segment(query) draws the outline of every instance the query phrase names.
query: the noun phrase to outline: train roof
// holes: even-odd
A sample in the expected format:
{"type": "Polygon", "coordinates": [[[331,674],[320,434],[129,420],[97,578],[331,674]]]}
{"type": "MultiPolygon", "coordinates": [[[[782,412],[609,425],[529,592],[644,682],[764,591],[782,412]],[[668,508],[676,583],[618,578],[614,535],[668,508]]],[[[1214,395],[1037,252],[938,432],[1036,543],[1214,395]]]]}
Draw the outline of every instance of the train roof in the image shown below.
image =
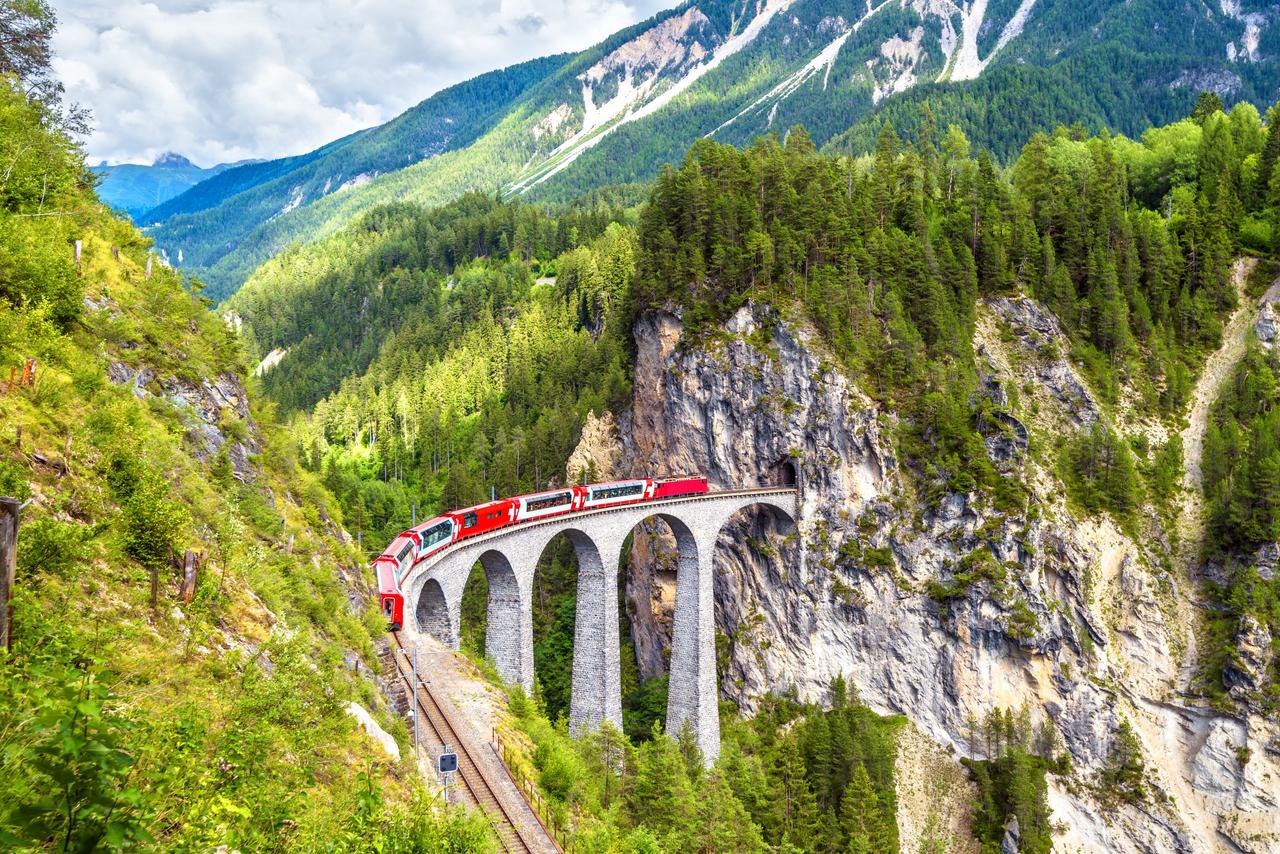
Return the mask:
{"type": "Polygon", "coordinates": [[[467,507],[452,511],[449,511],[449,515],[464,514],[470,512],[475,512],[498,507],[504,507],[510,504],[515,499],[507,498],[503,498],[467,507]]]}
{"type": "Polygon", "coordinates": [[[515,496],[508,500],[517,500],[541,497],[567,492],[571,492],[575,488],[574,485],[567,485],[547,490],[515,496]]]}
{"type": "Polygon", "coordinates": [[[414,532],[419,533],[441,522],[450,522],[451,520],[446,515],[440,515],[429,519],[409,529],[414,532]]]}

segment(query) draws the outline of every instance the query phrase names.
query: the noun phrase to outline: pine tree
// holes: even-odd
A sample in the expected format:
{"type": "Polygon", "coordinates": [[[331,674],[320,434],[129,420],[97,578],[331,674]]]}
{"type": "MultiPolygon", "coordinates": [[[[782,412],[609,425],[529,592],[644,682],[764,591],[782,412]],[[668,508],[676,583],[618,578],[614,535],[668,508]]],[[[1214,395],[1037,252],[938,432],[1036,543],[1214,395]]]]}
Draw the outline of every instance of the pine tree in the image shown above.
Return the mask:
{"type": "Polygon", "coordinates": [[[896,850],[896,818],[884,815],[874,786],[864,764],[860,762],[855,767],[849,783],[841,800],[841,821],[850,851],[864,850],[870,852],[891,851],[896,850]],[[891,830],[888,822],[894,822],[895,828],[891,830]]]}
{"type": "Polygon", "coordinates": [[[770,837],[807,849],[814,839],[818,824],[818,812],[816,800],[805,777],[804,767],[799,757],[794,737],[781,741],[777,749],[777,757],[770,776],[770,786],[775,796],[774,814],[770,822],[771,831],[770,837]]]}

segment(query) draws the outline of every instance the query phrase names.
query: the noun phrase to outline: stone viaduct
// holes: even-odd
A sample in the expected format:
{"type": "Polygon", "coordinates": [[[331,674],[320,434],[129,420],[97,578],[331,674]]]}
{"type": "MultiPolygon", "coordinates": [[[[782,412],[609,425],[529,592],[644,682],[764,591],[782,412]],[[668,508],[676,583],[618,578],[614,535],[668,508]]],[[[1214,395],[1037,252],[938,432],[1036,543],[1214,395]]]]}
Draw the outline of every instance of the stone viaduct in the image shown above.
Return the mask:
{"type": "Polygon", "coordinates": [[[533,581],[537,562],[552,539],[563,532],[571,542],[579,562],[570,708],[570,730],[579,735],[606,721],[622,728],[618,623],[618,568],[626,538],[641,522],[660,517],[676,536],[678,559],[666,731],[674,734],[689,725],[708,763],[718,757],[720,743],[713,601],[713,557],[720,530],[735,513],[755,505],[768,508],[793,526],[799,510],[796,489],[775,487],[729,491],[570,514],[511,527],[466,540],[417,564],[404,580],[406,634],[426,633],[453,649],[458,649],[461,599],[469,575],[476,562],[482,565],[488,584],[486,652],[504,679],[532,691],[534,674],[532,618],[533,581]]]}

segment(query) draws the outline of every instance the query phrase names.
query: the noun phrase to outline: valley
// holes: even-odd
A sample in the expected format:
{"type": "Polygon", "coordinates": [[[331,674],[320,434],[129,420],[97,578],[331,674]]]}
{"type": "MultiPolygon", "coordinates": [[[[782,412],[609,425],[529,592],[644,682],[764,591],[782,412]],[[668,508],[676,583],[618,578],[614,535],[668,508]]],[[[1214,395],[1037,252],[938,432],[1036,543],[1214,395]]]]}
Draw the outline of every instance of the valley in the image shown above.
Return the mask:
{"type": "MultiPolygon", "coordinates": [[[[691,0],[589,47],[500,69],[438,92],[397,118],[295,156],[230,165],[143,210],[94,177],[75,109],[62,101],[45,49],[53,11],[0,0],[0,28],[27,25],[0,50],[0,372],[0,495],[15,499],[15,546],[0,532],[12,640],[0,660],[0,841],[11,850],[770,852],[781,854],[996,852],[1280,852],[1280,357],[1275,346],[1280,277],[1280,138],[1275,10],[1258,2],[1069,4],[1044,0],[691,0]],[[461,764],[446,793],[434,764],[447,743],[461,764]]],[[[158,193],[163,170],[202,170],[171,155],[128,173],[158,193]]]]}

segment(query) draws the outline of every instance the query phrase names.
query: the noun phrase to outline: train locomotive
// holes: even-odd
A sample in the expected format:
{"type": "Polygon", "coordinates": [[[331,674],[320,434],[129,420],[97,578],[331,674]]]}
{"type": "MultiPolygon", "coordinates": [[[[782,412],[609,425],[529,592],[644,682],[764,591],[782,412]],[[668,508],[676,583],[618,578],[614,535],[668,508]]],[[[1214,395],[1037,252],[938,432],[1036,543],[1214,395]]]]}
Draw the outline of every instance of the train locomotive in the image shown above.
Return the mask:
{"type": "Polygon", "coordinates": [[[493,501],[445,513],[421,523],[397,536],[373,562],[378,587],[380,608],[393,632],[400,630],[404,622],[404,601],[400,584],[416,564],[454,543],[506,527],[572,513],[592,511],[615,506],[705,494],[708,490],[707,478],[701,475],[662,479],[639,479],[573,486],[493,501]]]}

